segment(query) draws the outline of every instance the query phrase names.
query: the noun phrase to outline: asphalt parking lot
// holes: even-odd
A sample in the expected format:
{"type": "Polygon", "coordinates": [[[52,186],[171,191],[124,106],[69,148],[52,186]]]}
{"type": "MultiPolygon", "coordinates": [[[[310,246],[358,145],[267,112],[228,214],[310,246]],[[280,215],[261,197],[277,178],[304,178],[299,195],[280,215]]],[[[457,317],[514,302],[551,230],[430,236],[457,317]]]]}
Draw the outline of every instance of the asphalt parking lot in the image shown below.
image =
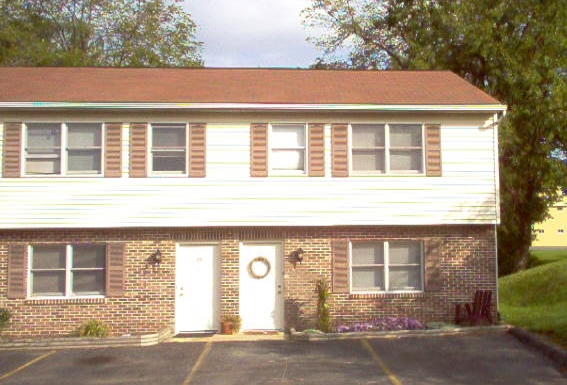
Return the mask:
{"type": "Polygon", "coordinates": [[[532,351],[506,332],[477,335],[364,339],[309,342],[288,341],[194,342],[169,342],[150,347],[43,350],[0,350],[0,384],[177,384],[181,385],[280,384],[324,384],[328,385],[359,384],[393,385],[488,384],[567,384],[567,378],[549,361],[538,353],[532,351]]]}

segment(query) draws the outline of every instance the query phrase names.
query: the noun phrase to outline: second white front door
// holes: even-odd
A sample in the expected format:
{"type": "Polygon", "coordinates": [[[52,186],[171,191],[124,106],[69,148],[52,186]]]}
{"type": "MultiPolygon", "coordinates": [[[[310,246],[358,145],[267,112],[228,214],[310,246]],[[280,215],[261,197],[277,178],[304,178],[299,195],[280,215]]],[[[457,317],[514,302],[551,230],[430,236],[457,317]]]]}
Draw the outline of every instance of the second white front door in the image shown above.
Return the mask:
{"type": "Polygon", "coordinates": [[[217,245],[203,244],[178,245],[176,260],[176,293],[175,314],[176,332],[192,332],[215,331],[219,329],[219,266],[217,245]]]}
{"type": "Polygon", "coordinates": [[[278,243],[242,243],[240,250],[240,314],[242,321],[242,330],[283,330],[284,309],[284,299],[282,253],[282,246],[278,243]]]}

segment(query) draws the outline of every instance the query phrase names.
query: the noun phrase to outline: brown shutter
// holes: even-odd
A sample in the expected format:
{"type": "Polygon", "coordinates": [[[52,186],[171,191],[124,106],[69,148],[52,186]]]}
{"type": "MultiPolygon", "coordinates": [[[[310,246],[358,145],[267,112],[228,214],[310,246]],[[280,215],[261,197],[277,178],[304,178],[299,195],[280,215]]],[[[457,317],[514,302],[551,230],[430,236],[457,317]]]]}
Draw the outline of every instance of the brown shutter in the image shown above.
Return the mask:
{"type": "Polygon", "coordinates": [[[441,240],[427,240],[425,243],[425,291],[430,292],[436,292],[441,290],[441,269],[440,265],[441,257],[441,240]]]}
{"type": "Polygon", "coordinates": [[[22,140],[22,123],[12,123],[8,122],[4,124],[4,148],[3,171],[3,178],[17,178],[21,176],[21,162],[22,140]]]}
{"type": "Polygon", "coordinates": [[[349,252],[348,241],[341,240],[337,240],[332,243],[333,261],[333,275],[332,279],[333,283],[333,292],[338,293],[348,293],[349,289],[349,252]]]}
{"type": "Polygon", "coordinates": [[[189,177],[197,177],[201,178],[206,176],[206,124],[190,124],[189,149],[189,177]]]}
{"type": "Polygon", "coordinates": [[[431,125],[426,125],[425,127],[426,147],[425,145],[426,153],[426,176],[442,176],[441,148],[441,134],[440,136],[441,126],[438,124],[433,124],[431,125]]]}
{"type": "Polygon", "coordinates": [[[108,243],[106,249],[107,255],[106,294],[107,297],[122,297],[124,293],[124,270],[125,248],[125,243],[108,243]]]}
{"type": "Polygon", "coordinates": [[[251,177],[268,177],[268,123],[253,123],[251,126],[251,177]]]}
{"type": "Polygon", "coordinates": [[[348,177],[349,173],[348,162],[348,124],[333,124],[331,128],[332,132],[332,177],[348,177]]]}
{"type": "Polygon", "coordinates": [[[135,178],[143,178],[147,176],[147,123],[132,123],[130,127],[130,177],[135,178]]]}
{"type": "Polygon", "coordinates": [[[109,178],[117,178],[121,177],[122,165],[122,123],[105,123],[105,137],[104,160],[104,177],[109,178]]]}
{"type": "Polygon", "coordinates": [[[12,299],[19,299],[26,298],[26,279],[25,262],[27,254],[27,246],[20,244],[13,244],[8,246],[8,279],[7,298],[12,299]]]}
{"type": "Polygon", "coordinates": [[[309,163],[308,172],[308,176],[324,176],[325,171],[324,168],[324,124],[314,123],[316,124],[309,124],[308,128],[309,132],[308,139],[309,137],[308,152],[309,150],[308,159],[309,163]]]}

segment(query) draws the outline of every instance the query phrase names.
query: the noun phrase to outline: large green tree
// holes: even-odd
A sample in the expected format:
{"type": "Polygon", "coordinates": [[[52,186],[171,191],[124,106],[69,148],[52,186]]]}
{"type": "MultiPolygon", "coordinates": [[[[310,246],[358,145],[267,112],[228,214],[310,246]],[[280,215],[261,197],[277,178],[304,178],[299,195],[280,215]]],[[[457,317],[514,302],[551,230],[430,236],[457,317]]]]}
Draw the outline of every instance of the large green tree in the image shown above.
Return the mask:
{"type": "Polygon", "coordinates": [[[557,198],[557,188],[567,180],[566,166],[554,155],[567,149],[567,10],[567,2],[551,0],[315,0],[304,12],[304,23],[327,31],[312,40],[325,52],[314,67],[334,67],[414,69],[448,69],[460,75],[508,105],[508,114],[502,123],[500,131],[500,184],[502,219],[498,236],[500,274],[506,274],[523,269],[527,265],[532,237],[532,224],[546,218],[548,208],[557,198]]]}
{"type": "Polygon", "coordinates": [[[201,43],[195,40],[196,26],[182,7],[183,0],[0,0],[0,65],[21,65],[34,66],[41,65],[77,66],[202,66],[201,51],[201,43]]]}

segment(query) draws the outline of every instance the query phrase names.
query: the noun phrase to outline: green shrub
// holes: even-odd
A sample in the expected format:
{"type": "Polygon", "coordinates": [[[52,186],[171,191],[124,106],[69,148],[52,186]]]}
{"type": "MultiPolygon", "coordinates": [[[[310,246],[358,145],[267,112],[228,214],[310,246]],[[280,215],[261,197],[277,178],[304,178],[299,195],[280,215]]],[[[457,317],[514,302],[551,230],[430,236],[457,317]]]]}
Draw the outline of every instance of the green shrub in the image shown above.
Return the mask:
{"type": "Polygon", "coordinates": [[[329,305],[327,301],[330,295],[330,291],[329,284],[324,278],[317,280],[316,287],[317,294],[318,296],[317,301],[317,305],[318,329],[324,332],[331,332],[331,319],[329,309],[329,305]]]}
{"type": "Polygon", "coordinates": [[[12,315],[8,308],[0,308],[0,330],[6,327],[7,326],[12,315]]]}
{"type": "Polygon", "coordinates": [[[102,338],[107,336],[109,331],[109,327],[103,322],[98,320],[90,320],[81,326],[79,333],[79,337],[97,337],[102,338]]]}

